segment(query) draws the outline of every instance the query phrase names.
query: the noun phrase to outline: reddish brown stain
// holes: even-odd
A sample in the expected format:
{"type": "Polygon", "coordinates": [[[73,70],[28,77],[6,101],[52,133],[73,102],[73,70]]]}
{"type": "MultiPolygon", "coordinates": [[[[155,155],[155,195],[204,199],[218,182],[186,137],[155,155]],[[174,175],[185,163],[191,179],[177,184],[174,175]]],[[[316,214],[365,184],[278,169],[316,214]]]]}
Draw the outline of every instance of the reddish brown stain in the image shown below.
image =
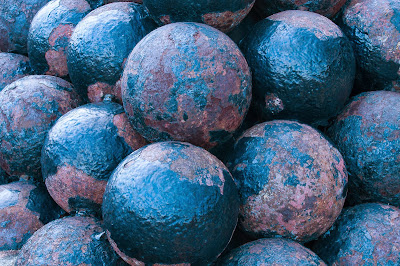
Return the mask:
{"type": "Polygon", "coordinates": [[[118,135],[123,138],[128,145],[134,150],[136,150],[147,144],[146,140],[137,132],[133,129],[129,122],[127,115],[124,113],[120,113],[122,114],[115,115],[113,119],[113,124],[117,127],[118,131],[118,135]]]}
{"type": "Polygon", "coordinates": [[[89,101],[93,103],[98,103],[103,101],[105,95],[109,94],[114,95],[119,103],[122,103],[120,81],[118,81],[115,85],[111,85],[107,83],[102,82],[98,82],[87,87],[89,101]]]}
{"type": "Polygon", "coordinates": [[[72,210],[68,203],[68,199],[79,197],[89,199],[98,204],[102,204],[103,196],[107,182],[107,180],[98,180],[86,174],[82,171],[70,165],[65,165],[58,168],[56,174],[47,177],[45,181],[46,186],[50,194],[56,203],[66,211],[71,212],[72,210]]]}

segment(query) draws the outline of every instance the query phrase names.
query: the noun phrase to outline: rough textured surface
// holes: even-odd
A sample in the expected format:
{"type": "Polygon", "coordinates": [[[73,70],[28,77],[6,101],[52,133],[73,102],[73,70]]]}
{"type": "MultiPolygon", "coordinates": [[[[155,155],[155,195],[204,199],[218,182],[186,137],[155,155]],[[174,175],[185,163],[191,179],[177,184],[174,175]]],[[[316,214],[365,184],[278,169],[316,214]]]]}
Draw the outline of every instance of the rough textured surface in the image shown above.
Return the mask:
{"type": "Polygon", "coordinates": [[[233,41],[224,34],[207,25],[195,23],[174,23],[160,28],[147,35],[133,50],[128,59],[122,79],[122,94],[124,107],[134,128],[150,141],[174,140],[185,141],[208,149],[226,141],[241,124],[247,112],[251,98],[251,78],[250,71],[244,57],[233,41]]]}
{"type": "Polygon", "coordinates": [[[400,93],[395,92],[377,91],[375,92],[365,92],[353,98],[329,129],[328,133],[339,149],[345,158],[349,173],[349,199],[352,204],[368,201],[369,202],[381,202],[388,203],[395,206],[400,206],[400,97],[400,93]]]}
{"type": "Polygon", "coordinates": [[[68,69],[72,83],[80,92],[92,102],[101,102],[103,97],[107,94],[113,94],[121,101],[120,80],[126,59],[133,48],[146,34],[156,28],[155,22],[150,19],[143,6],[135,3],[111,3],[95,10],[90,13],[78,24],[73,33],[68,47],[67,60],[68,69]]]}
{"type": "Polygon", "coordinates": [[[249,265],[274,265],[278,266],[291,265],[299,265],[303,266],[316,265],[326,266],[326,264],[315,254],[310,250],[306,248],[294,241],[281,238],[271,239],[266,238],[264,239],[260,239],[246,244],[232,251],[222,259],[218,265],[234,266],[249,265]]]}
{"type": "Polygon", "coordinates": [[[33,233],[51,220],[59,218],[63,212],[51,198],[44,187],[38,186],[26,181],[20,181],[0,186],[0,250],[15,250],[20,249],[23,245],[33,233]]]}
{"type": "Polygon", "coordinates": [[[8,250],[6,251],[0,251],[0,265],[5,266],[14,266],[19,252],[19,250],[8,250]]]}
{"type": "Polygon", "coordinates": [[[0,52],[15,52],[25,54],[27,53],[27,37],[31,21],[35,15],[49,0],[0,0],[0,52]]]}
{"type": "Polygon", "coordinates": [[[143,0],[104,0],[105,5],[106,4],[116,2],[133,2],[141,4],[143,3],[143,0]]]}
{"type": "Polygon", "coordinates": [[[77,94],[71,84],[59,78],[51,76],[37,76],[27,76],[12,83],[0,92],[0,166],[10,175],[26,175],[36,179],[41,180],[40,158],[41,154],[41,150],[46,136],[48,132],[57,119],[70,110],[78,106],[81,102],[77,94]]]}
{"type": "Polygon", "coordinates": [[[60,118],[49,132],[43,147],[41,161],[43,178],[50,194],[57,203],[67,212],[76,211],[86,211],[100,213],[100,209],[106,184],[112,172],[123,159],[133,151],[145,145],[145,140],[136,132],[131,127],[122,106],[105,99],[104,103],[88,104],[75,109],[60,118]]]}
{"type": "Polygon", "coordinates": [[[254,4],[255,0],[223,0],[217,1],[199,0],[195,1],[191,0],[143,0],[143,4],[148,10],[150,14],[160,25],[178,22],[195,22],[204,23],[216,28],[224,32],[228,32],[238,25],[250,11],[254,4]]]}
{"type": "Polygon", "coordinates": [[[342,19],[340,23],[344,32],[352,42],[357,60],[357,71],[356,86],[358,91],[377,90],[396,90],[400,91],[400,4],[398,0],[351,0],[344,11],[342,19]]]}
{"type": "Polygon", "coordinates": [[[227,245],[236,226],[239,202],[236,186],[227,168],[215,157],[203,149],[187,143],[177,142],[160,142],[142,148],[134,152],[121,162],[112,175],[107,185],[102,208],[105,227],[110,233],[110,237],[116,244],[118,249],[130,257],[148,263],[174,264],[179,263],[199,263],[204,266],[206,262],[212,262],[223,250],[227,245]]]}
{"type": "Polygon", "coordinates": [[[239,226],[250,235],[256,238],[281,236],[303,242],[313,240],[330,228],[341,211],[345,200],[347,189],[347,173],[342,156],[319,132],[309,126],[292,121],[283,121],[277,120],[256,125],[244,133],[235,144],[230,162],[227,164],[238,186],[241,203],[239,215],[239,226]]]}
{"type": "Polygon", "coordinates": [[[349,208],[344,210],[332,228],[325,234],[314,244],[313,249],[323,259],[330,265],[400,265],[400,209],[387,205],[375,203],[368,203],[349,208]]]}
{"type": "Polygon", "coordinates": [[[253,88],[254,100],[253,105],[263,118],[268,120],[277,118],[292,119],[297,119],[306,123],[326,125],[329,118],[335,116],[341,109],[351,93],[355,75],[355,61],[351,45],[338,26],[325,17],[311,12],[294,10],[281,12],[260,21],[242,42],[243,46],[242,50],[253,73],[253,88]]]}
{"type": "Polygon", "coordinates": [[[68,75],[67,60],[67,49],[69,41],[73,31],[78,23],[88,13],[92,10],[90,4],[84,0],[52,0],[41,9],[35,16],[32,21],[28,37],[28,52],[32,67],[36,74],[44,74],[65,77],[68,75]]]}
{"type": "Polygon", "coordinates": [[[10,53],[0,53],[0,92],[6,86],[19,79],[32,73],[32,69],[31,69],[28,57],[22,55],[10,53]]]}
{"type": "Polygon", "coordinates": [[[346,2],[348,0],[284,0],[256,0],[255,6],[254,8],[262,17],[266,17],[282,11],[291,10],[298,10],[314,12],[332,19],[340,10],[346,2]]]}
{"type": "Polygon", "coordinates": [[[115,254],[108,241],[99,221],[90,217],[80,217],[69,217],[53,221],[40,229],[28,240],[21,250],[15,265],[30,265],[34,266],[39,265],[82,265],[105,266],[121,265],[119,261],[119,257],[115,254]]]}

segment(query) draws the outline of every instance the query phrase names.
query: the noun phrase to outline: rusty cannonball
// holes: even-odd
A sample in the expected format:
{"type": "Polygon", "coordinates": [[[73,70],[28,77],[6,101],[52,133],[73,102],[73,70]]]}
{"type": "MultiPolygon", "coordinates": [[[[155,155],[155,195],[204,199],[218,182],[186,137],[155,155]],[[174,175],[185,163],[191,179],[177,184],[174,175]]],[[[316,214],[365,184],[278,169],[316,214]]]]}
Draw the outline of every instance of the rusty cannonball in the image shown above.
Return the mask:
{"type": "Polygon", "coordinates": [[[133,130],[121,105],[114,103],[108,98],[101,103],[83,105],[69,112],[61,117],[50,130],[43,146],[41,162],[44,181],[50,194],[57,203],[67,212],[76,211],[85,211],[99,214],[105,188],[111,173],[123,159],[133,151],[147,144],[142,136],[133,130]]]}
{"type": "Polygon", "coordinates": [[[104,223],[115,249],[126,258],[135,259],[147,264],[178,264],[183,263],[190,264],[205,265],[215,260],[227,245],[236,227],[239,203],[237,189],[232,177],[227,168],[214,156],[202,148],[184,142],[158,142],[144,147],[135,151],[120,163],[113,173],[107,185],[103,200],[102,211],[104,223]]]}
{"type": "Polygon", "coordinates": [[[50,0],[0,0],[0,52],[14,52],[23,54],[27,54],[27,40],[30,24],[35,14],[50,0]]]}
{"type": "Polygon", "coordinates": [[[240,198],[239,225],[250,236],[259,238],[280,236],[302,242],[306,242],[315,239],[329,229],[341,211],[345,200],[347,188],[347,173],[342,155],[318,131],[307,125],[292,121],[276,120],[256,125],[246,131],[236,142],[230,159],[227,164],[238,186],[240,198]]]}
{"type": "Polygon", "coordinates": [[[124,107],[134,128],[149,141],[175,140],[188,142],[206,149],[212,148],[228,140],[233,133],[241,124],[247,112],[251,98],[251,74],[245,59],[236,45],[231,39],[221,32],[204,24],[192,23],[175,23],[161,27],[147,35],[133,50],[127,61],[122,80],[121,88],[124,107]]]}
{"type": "Polygon", "coordinates": [[[111,94],[116,96],[121,102],[120,81],[125,63],[126,59],[133,48],[145,35],[157,27],[154,21],[150,18],[142,5],[128,2],[108,4],[92,11],[77,25],[71,37],[67,54],[67,65],[71,81],[80,93],[86,97],[92,102],[101,102],[103,98],[106,94],[111,94]]]}
{"type": "Polygon", "coordinates": [[[242,42],[242,49],[253,74],[253,83],[254,107],[264,120],[281,119],[296,119],[308,124],[321,125],[327,125],[328,119],[335,116],[342,109],[352,90],[355,74],[355,60],[350,42],[342,32],[339,27],[327,18],[318,14],[306,11],[292,10],[275,14],[257,23],[252,30],[242,42]]]}
{"type": "Polygon", "coordinates": [[[243,245],[235,249],[225,256],[222,259],[218,265],[222,266],[245,265],[288,265],[309,266],[314,265],[327,266],[315,253],[296,242],[295,241],[282,238],[263,238],[243,245]]]}
{"type": "Polygon", "coordinates": [[[351,0],[344,9],[342,18],[340,24],[344,32],[349,38],[353,45],[357,63],[356,87],[358,91],[381,90],[395,90],[400,91],[400,2],[397,0],[351,0]]]}
{"type": "Polygon", "coordinates": [[[348,196],[350,204],[357,204],[363,202],[381,202],[390,204],[399,207],[400,205],[400,111],[400,93],[396,92],[380,91],[362,93],[353,98],[329,129],[328,133],[344,157],[349,171],[349,191],[348,196]]]}
{"type": "Polygon", "coordinates": [[[18,80],[5,87],[0,93],[0,138],[2,141],[0,145],[0,166],[10,175],[26,175],[37,180],[41,180],[41,171],[40,162],[41,150],[45,139],[48,132],[57,119],[67,112],[81,104],[81,101],[71,84],[57,77],[41,75],[31,75],[18,80]]]}
{"type": "Polygon", "coordinates": [[[195,1],[191,0],[143,0],[143,3],[149,12],[153,19],[161,25],[178,22],[195,22],[207,24],[224,32],[228,32],[238,25],[243,20],[253,7],[255,0],[222,0],[218,1],[198,0],[195,1]]]}
{"type": "Polygon", "coordinates": [[[24,244],[33,234],[37,230],[52,220],[59,218],[64,213],[51,198],[45,188],[41,186],[37,186],[30,182],[24,181],[19,181],[8,184],[0,185],[0,250],[16,250],[21,248],[24,244]]]}
{"type": "Polygon", "coordinates": [[[67,49],[70,38],[75,27],[83,18],[88,13],[92,10],[90,4],[85,0],[52,0],[39,10],[33,19],[30,28],[28,38],[28,52],[31,64],[36,74],[44,74],[64,77],[68,77],[67,58],[67,49]]]}
{"type": "Polygon", "coordinates": [[[37,231],[27,242],[22,248],[17,258],[15,266],[30,265],[104,265],[110,266],[122,265],[117,255],[113,250],[106,236],[103,228],[101,222],[94,218],[90,217],[85,217],[75,216],[56,220],[49,223],[37,231]]]}
{"type": "Polygon", "coordinates": [[[331,19],[335,17],[335,16],[345,4],[347,0],[284,0],[256,0],[254,9],[258,12],[261,16],[266,17],[282,11],[291,10],[298,10],[314,12],[327,17],[331,19]]]}
{"type": "Polygon", "coordinates": [[[400,209],[392,206],[378,203],[366,203],[345,209],[339,217],[332,228],[327,232],[317,241],[313,245],[312,249],[323,259],[330,265],[400,265],[400,209]]]}
{"type": "Polygon", "coordinates": [[[25,76],[32,74],[32,70],[30,64],[29,58],[23,55],[16,54],[12,53],[0,53],[0,92],[6,86],[19,79],[25,76]]]}

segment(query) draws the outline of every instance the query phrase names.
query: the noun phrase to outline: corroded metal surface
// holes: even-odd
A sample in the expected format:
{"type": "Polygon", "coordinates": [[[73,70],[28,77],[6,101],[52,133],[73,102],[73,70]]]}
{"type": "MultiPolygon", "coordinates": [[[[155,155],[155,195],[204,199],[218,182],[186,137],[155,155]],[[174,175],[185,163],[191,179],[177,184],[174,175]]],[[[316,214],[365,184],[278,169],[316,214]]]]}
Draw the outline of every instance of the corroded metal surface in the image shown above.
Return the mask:
{"type": "Polygon", "coordinates": [[[0,186],[0,195],[1,199],[0,210],[0,250],[15,250],[20,249],[34,232],[50,221],[59,217],[63,213],[57,205],[50,197],[45,188],[37,186],[29,182],[21,181],[12,183],[0,186]]]}
{"type": "Polygon", "coordinates": [[[32,73],[32,71],[28,57],[22,55],[10,53],[0,53],[0,92],[6,86],[19,79],[32,73]]]}
{"type": "Polygon", "coordinates": [[[101,224],[98,220],[90,217],[82,217],[76,216],[56,220],[44,226],[33,235],[22,248],[18,257],[15,265],[108,265],[112,266],[116,265],[120,265],[119,258],[113,250],[108,242],[101,224]]]}
{"type": "Polygon", "coordinates": [[[224,265],[228,266],[239,265],[292,265],[307,266],[316,265],[327,266],[315,253],[296,242],[291,240],[280,238],[273,239],[264,238],[246,244],[232,251],[223,258],[219,263],[220,266],[224,265]]]}
{"type": "Polygon", "coordinates": [[[304,11],[292,10],[275,14],[257,23],[252,30],[242,42],[242,49],[253,74],[253,89],[254,99],[253,104],[255,108],[265,120],[278,119],[296,119],[309,124],[326,125],[328,119],[336,115],[341,109],[352,91],[355,74],[355,61],[351,44],[337,25],[325,17],[315,13],[304,11]]]}
{"type": "Polygon", "coordinates": [[[73,88],[71,84],[57,77],[36,75],[32,76],[27,76],[12,83],[0,92],[0,166],[10,175],[26,175],[41,181],[40,154],[46,136],[49,130],[59,117],[82,103],[78,95],[73,88]]]}
{"type": "Polygon", "coordinates": [[[148,33],[157,27],[155,23],[148,15],[142,5],[133,3],[112,3],[96,9],[89,13],[76,27],[71,37],[67,55],[67,64],[70,77],[72,82],[79,92],[86,97],[92,102],[101,102],[105,95],[110,94],[117,96],[121,103],[120,80],[127,57],[137,43],[148,33]]]}
{"type": "Polygon", "coordinates": [[[110,237],[124,257],[134,258],[147,264],[167,264],[196,263],[203,265],[208,262],[212,262],[223,250],[227,245],[236,226],[239,202],[236,186],[227,168],[215,157],[203,149],[187,143],[177,142],[161,142],[146,146],[132,153],[116,168],[107,185],[102,208],[105,227],[110,233],[110,237]]]}
{"type": "Polygon", "coordinates": [[[53,0],[40,9],[33,19],[30,28],[28,38],[28,52],[32,67],[36,74],[44,74],[65,77],[68,75],[67,60],[67,49],[70,38],[75,27],[83,18],[88,13],[92,10],[90,4],[84,0],[53,0]]]}
{"type": "Polygon", "coordinates": [[[239,217],[239,225],[245,232],[254,237],[270,237],[279,236],[305,242],[315,239],[329,229],[341,211],[345,200],[347,189],[347,173],[342,156],[319,132],[309,126],[292,121],[277,120],[256,125],[244,133],[235,144],[231,160],[227,164],[238,186],[241,202],[239,217]]]}
{"type": "Polygon", "coordinates": [[[198,0],[195,1],[191,0],[143,0],[143,4],[148,10],[150,14],[160,25],[178,22],[195,22],[204,23],[216,28],[224,32],[228,32],[238,25],[246,16],[250,11],[254,4],[255,0],[222,0],[218,1],[198,0]]]}
{"type": "Polygon", "coordinates": [[[358,66],[356,83],[358,91],[377,90],[395,90],[400,91],[400,2],[397,0],[351,0],[344,11],[341,23],[342,28],[353,44],[358,66]]]}
{"type": "Polygon", "coordinates": [[[366,203],[350,208],[344,210],[332,228],[315,243],[312,248],[316,253],[330,265],[400,265],[400,209],[387,205],[375,203],[366,203]]]}
{"type": "Polygon", "coordinates": [[[59,205],[67,212],[76,211],[83,211],[99,213],[107,181],[115,167],[130,153],[146,144],[145,139],[132,129],[121,105],[108,101],[102,103],[85,105],[73,110],[59,119],[49,132],[43,147],[41,159],[43,178],[50,194],[59,205]]]}
{"type": "Polygon", "coordinates": [[[353,98],[343,111],[337,118],[334,124],[329,128],[328,133],[332,139],[336,144],[344,157],[350,174],[349,179],[349,199],[352,204],[364,202],[379,202],[388,203],[395,206],[400,206],[400,97],[400,93],[395,92],[377,91],[375,92],[365,92],[353,98]]]}
{"type": "Polygon", "coordinates": [[[251,98],[251,77],[249,68],[244,57],[233,41],[224,34],[207,25],[195,23],[174,23],[158,29],[149,34],[134,48],[127,61],[122,80],[122,96],[125,109],[134,128],[150,141],[174,140],[185,141],[209,149],[226,141],[241,124],[247,112],[251,98]]]}
{"type": "Polygon", "coordinates": [[[261,16],[266,17],[282,11],[291,10],[298,10],[314,12],[332,19],[340,10],[346,2],[347,0],[291,0],[256,0],[255,6],[254,8],[261,16]]]}
{"type": "Polygon", "coordinates": [[[29,28],[32,20],[35,15],[49,0],[0,0],[0,52],[15,52],[25,54],[27,53],[27,40],[29,28]]]}

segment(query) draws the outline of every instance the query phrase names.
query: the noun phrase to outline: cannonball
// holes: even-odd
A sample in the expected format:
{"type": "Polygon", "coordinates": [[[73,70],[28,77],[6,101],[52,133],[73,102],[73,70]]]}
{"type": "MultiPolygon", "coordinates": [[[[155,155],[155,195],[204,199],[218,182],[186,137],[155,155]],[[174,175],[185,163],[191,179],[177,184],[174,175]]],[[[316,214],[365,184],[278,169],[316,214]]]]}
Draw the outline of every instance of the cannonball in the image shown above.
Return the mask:
{"type": "Polygon", "coordinates": [[[365,92],[354,97],[351,101],[337,118],[333,125],[329,128],[328,133],[344,157],[349,171],[349,202],[352,204],[358,204],[362,202],[381,202],[390,204],[399,207],[400,203],[400,104],[400,93],[385,91],[376,91],[374,92],[365,92]]]}
{"type": "Polygon", "coordinates": [[[204,23],[216,28],[221,31],[228,32],[238,25],[243,20],[253,7],[255,0],[223,0],[217,1],[199,0],[195,1],[191,0],[143,0],[143,3],[149,12],[153,19],[161,25],[178,22],[193,22],[204,23]]]}
{"type": "Polygon", "coordinates": [[[133,151],[145,145],[145,140],[136,132],[131,127],[122,106],[107,99],[101,103],[84,105],[73,110],[62,116],[50,130],[43,146],[41,160],[43,179],[50,194],[57,203],[67,212],[76,211],[83,211],[95,213],[99,213],[106,185],[111,173],[123,159],[133,151]]]}
{"type": "Polygon", "coordinates": [[[332,228],[322,236],[319,240],[315,242],[312,248],[316,253],[330,265],[400,265],[400,209],[389,205],[377,203],[366,203],[345,209],[339,217],[332,228]]]}
{"type": "Polygon", "coordinates": [[[56,220],[49,223],[37,231],[27,242],[22,248],[17,258],[15,266],[26,265],[109,265],[111,266],[120,265],[119,258],[113,250],[106,237],[101,222],[94,218],[90,217],[85,217],[75,216],[56,220]]]}
{"type": "Polygon", "coordinates": [[[236,186],[231,175],[226,167],[215,157],[205,150],[188,143],[176,142],[158,142],[144,147],[135,151],[122,161],[114,171],[107,185],[103,200],[102,211],[104,223],[115,249],[124,254],[123,258],[135,259],[147,264],[178,264],[183,263],[204,265],[215,260],[227,245],[234,231],[237,221],[239,202],[236,186]]]}
{"type": "Polygon", "coordinates": [[[14,266],[19,252],[19,250],[6,250],[4,251],[0,251],[0,265],[5,266],[14,266]]]}
{"type": "Polygon", "coordinates": [[[261,16],[266,17],[282,11],[291,10],[298,10],[314,12],[327,17],[331,19],[337,14],[347,1],[348,0],[285,0],[256,0],[254,8],[261,16]]]}
{"type": "Polygon", "coordinates": [[[296,119],[308,124],[319,125],[327,125],[328,119],[335,116],[342,109],[352,90],[355,74],[355,61],[351,45],[349,41],[337,25],[322,15],[306,11],[291,10],[275,14],[257,23],[252,30],[242,42],[242,49],[253,74],[253,81],[254,107],[264,120],[281,119],[296,119]]]}
{"type": "Polygon", "coordinates": [[[357,63],[356,87],[358,91],[383,90],[395,90],[400,91],[400,2],[397,0],[350,0],[343,12],[343,15],[340,24],[344,32],[349,38],[353,45],[357,63]]]}
{"type": "Polygon", "coordinates": [[[25,76],[32,74],[32,70],[30,65],[29,58],[23,55],[16,54],[12,53],[0,53],[0,92],[6,86],[19,79],[25,76]]]}
{"type": "Polygon", "coordinates": [[[14,52],[23,54],[27,54],[27,39],[30,25],[32,20],[35,15],[49,0],[0,0],[0,52],[14,52]]]}
{"type": "Polygon", "coordinates": [[[71,81],[80,93],[92,102],[101,102],[105,95],[110,94],[115,96],[122,102],[121,97],[120,78],[121,78],[126,59],[133,48],[145,35],[157,27],[154,21],[150,18],[142,5],[128,2],[123,2],[119,3],[112,3],[96,9],[91,12],[81,21],[77,25],[71,37],[67,53],[67,65],[71,81]]]}
{"type": "Polygon", "coordinates": [[[52,199],[44,187],[34,185],[33,183],[25,181],[19,181],[0,186],[0,250],[16,250],[21,248],[24,244],[33,234],[37,230],[52,220],[59,218],[63,213],[62,211],[52,199]]]}
{"type": "Polygon", "coordinates": [[[315,253],[296,242],[292,240],[281,238],[263,238],[243,245],[235,249],[225,256],[222,259],[218,265],[224,265],[228,266],[239,265],[296,265],[307,266],[316,265],[327,266],[315,253]]]}
{"type": "Polygon", "coordinates": [[[45,139],[48,132],[57,119],[67,112],[81,104],[81,101],[71,84],[57,77],[41,75],[31,75],[18,80],[5,87],[0,93],[0,138],[2,141],[0,145],[0,166],[10,175],[25,175],[37,180],[41,180],[41,171],[40,162],[41,150],[45,139]]]}
{"type": "Polygon", "coordinates": [[[52,0],[39,10],[33,19],[30,28],[28,38],[28,52],[31,64],[36,74],[44,74],[62,77],[68,77],[67,58],[67,49],[70,38],[77,24],[82,20],[84,16],[92,10],[90,4],[85,0],[52,0]]]}
{"type": "Polygon", "coordinates": [[[255,125],[244,133],[235,143],[228,166],[238,186],[240,198],[239,225],[250,236],[258,238],[280,236],[302,242],[307,242],[315,239],[330,228],[340,213],[344,204],[347,190],[347,173],[342,155],[318,131],[307,125],[292,121],[276,120],[255,125]]]}
{"type": "Polygon", "coordinates": [[[134,128],[149,141],[158,141],[173,140],[189,142],[195,145],[208,149],[212,148],[228,140],[243,121],[249,107],[251,98],[251,74],[245,59],[235,43],[223,33],[207,25],[195,23],[174,23],[159,28],[149,34],[135,46],[127,61],[122,80],[122,97],[125,110],[134,128]]]}

